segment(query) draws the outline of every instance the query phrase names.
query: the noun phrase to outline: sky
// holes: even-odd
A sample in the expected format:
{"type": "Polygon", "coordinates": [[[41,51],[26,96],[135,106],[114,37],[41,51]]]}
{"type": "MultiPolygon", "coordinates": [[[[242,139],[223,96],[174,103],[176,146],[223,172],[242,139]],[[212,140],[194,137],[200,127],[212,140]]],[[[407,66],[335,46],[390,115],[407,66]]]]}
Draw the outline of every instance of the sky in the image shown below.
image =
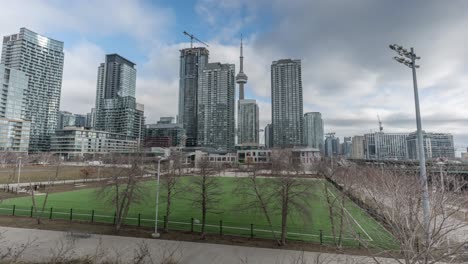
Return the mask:
{"type": "Polygon", "coordinates": [[[461,0],[441,1],[436,0],[390,1],[360,0],[237,0],[178,0],[168,1],[123,0],[29,1],[17,0],[3,3],[0,19],[0,35],[7,35],[19,32],[19,28],[26,27],[38,33],[64,42],[65,61],[60,109],[81,114],[89,112],[95,102],[97,68],[107,53],[117,53],[137,64],[137,101],[144,104],[147,123],[154,123],[162,116],[176,116],[178,110],[179,50],[190,46],[189,40],[182,32],[190,32],[209,44],[210,62],[234,63],[238,72],[240,35],[244,37],[244,72],[250,77],[246,87],[246,98],[258,99],[260,111],[260,126],[263,127],[271,121],[271,91],[270,68],[272,61],[284,58],[301,59],[304,102],[304,112],[319,111],[324,119],[325,132],[335,132],[338,137],[358,135],[378,130],[378,114],[383,123],[384,132],[415,132],[414,99],[411,70],[391,59],[395,54],[387,46],[394,43],[413,48],[420,57],[418,75],[423,129],[427,131],[453,133],[457,148],[466,150],[468,143],[468,35],[466,30],[468,26],[468,1],[461,0]]]}

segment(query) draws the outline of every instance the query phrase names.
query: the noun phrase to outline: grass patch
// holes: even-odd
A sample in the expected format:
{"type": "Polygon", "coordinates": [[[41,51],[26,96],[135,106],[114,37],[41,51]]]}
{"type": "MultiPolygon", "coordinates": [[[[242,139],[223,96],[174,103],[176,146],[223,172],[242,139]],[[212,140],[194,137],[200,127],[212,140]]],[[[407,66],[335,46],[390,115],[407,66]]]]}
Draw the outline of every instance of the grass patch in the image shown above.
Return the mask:
{"type": "MultiPolygon", "coordinates": [[[[243,178],[229,178],[219,177],[222,191],[221,201],[217,208],[216,213],[209,213],[207,217],[207,233],[219,233],[221,219],[223,234],[250,236],[253,228],[254,237],[272,238],[272,234],[263,214],[257,210],[241,210],[242,199],[235,192],[236,187],[243,178]]],[[[46,209],[42,214],[43,218],[68,219],[77,220],[112,223],[114,216],[113,207],[103,201],[96,198],[96,189],[82,189],[80,190],[50,194],[46,209]]],[[[297,215],[290,216],[288,228],[288,239],[320,243],[320,235],[321,231],[323,244],[332,244],[332,233],[323,185],[328,183],[322,180],[314,179],[304,179],[313,182],[312,187],[315,195],[309,202],[312,208],[308,221],[297,215]]],[[[345,225],[344,236],[344,245],[355,247],[359,245],[354,234],[359,233],[362,239],[371,244],[378,247],[393,248],[395,244],[390,234],[377,222],[350,200],[346,200],[346,211],[350,224],[345,225]]],[[[155,181],[143,182],[146,196],[140,204],[133,205],[125,223],[131,225],[154,226],[156,185],[155,181]]],[[[172,211],[169,228],[176,230],[191,230],[191,219],[201,219],[201,214],[199,209],[193,207],[192,202],[187,199],[190,193],[181,193],[174,197],[172,211]]],[[[26,197],[4,200],[0,205],[0,214],[12,215],[15,206],[15,215],[30,216],[31,212],[31,197],[26,197]]],[[[159,214],[159,228],[163,225],[162,221],[165,213],[164,191],[161,187],[159,214]]],[[[279,212],[274,212],[273,217],[274,230],[280,231],[281,218],[279,212]]],[[[177,184],[181,186],[190,182],[189,177],[182,177],[177,184]]],[[[335,195],[339,192],[329,184],[329,188],[335,195]]],[[[44,197],[36,196],[37,201],[40,205],[44,197]]],[[[200,231],[199,225],[195,224],[194,231],[200,231]]]]}

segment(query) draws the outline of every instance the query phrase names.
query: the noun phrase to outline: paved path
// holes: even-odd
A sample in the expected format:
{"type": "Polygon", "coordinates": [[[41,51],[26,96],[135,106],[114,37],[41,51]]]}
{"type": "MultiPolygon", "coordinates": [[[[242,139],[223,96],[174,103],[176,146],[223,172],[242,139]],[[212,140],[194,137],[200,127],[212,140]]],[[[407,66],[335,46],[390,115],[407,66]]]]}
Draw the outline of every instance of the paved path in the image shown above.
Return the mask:
{"type": "MultiPolygon", "coordinates": [[[[161,240],[111,236],[105,235],[92,235],[87,237],[82,234],[72,236],[68,233],[64,232],[4,227],[0,227],[0,232],[4,238],[0,241],[0,253],[3,248],[31,241],[35,241],[33,245],[24,252],[21,260],[28,261],[47,261],[61,248],[67,248],[66,244],[74,245],[71,254],[75,256],[94,255],[97,248],[101,248],[105,255],[112,260],[118,255],[123,263],[131,263],[136,251],[142,243],[146,244],[150,251],[153,263],[158,263],[163,256],[173,252],[179,263],[204,264],[233,263],[237,264],[268,263],[307,263],[311,264],[320,263],[375,263],[369,258],[357,256],[330,254],[325,254],[276,249],[258,248],[202,243],[161,240]],[[303,255],[305,262],[296,262],[303,255]],[[322,261],[317,263],[317,257],[322,261]]],[[[384,263],[396,263],[388,259],[382,259],[384,263]]]]}

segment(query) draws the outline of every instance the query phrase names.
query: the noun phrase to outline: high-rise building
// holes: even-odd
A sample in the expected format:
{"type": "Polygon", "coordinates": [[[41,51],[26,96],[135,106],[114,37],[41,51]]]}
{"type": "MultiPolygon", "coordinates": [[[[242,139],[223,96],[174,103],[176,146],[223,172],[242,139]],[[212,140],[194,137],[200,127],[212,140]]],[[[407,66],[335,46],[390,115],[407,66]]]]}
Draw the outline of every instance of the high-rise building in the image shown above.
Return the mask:
{"type": "Polygon", "coordinates": [[[301,145],[303,140],[303,96],[301,70],[301,60],[281,59],[283,60],[273,61],[271,68],[271,87],[272,109],[273,141],[274,147],[284,148],[301,145]]]}
{"type": "Polygon", "coordinates": [[[259,144],[259,111],[258,106],[255,100],[251,99],[244,99],[244,86],[247,82],[248,78],[246,74],[243,71],[243,44],[241,38],[240,55],[240,68],[239,72],[236,77],[236,81],[239,86],[238,116],[238,144],[259,144]]]}
{"type": "Polygon", "coordinates": [[[346,158],[350,158],[352,153],[352,138],[350,137],[344,137],[344,141],[341,146],[341,151],[342,155],[346,158]]]}
{"type": "MultiPolygon", "coordinates": [[[[455,158],[455,150],[453,141],[453,137],[451,134],[439,133],[427,133],[423,131],[423,143],[425,154],[426,159],[434,159],[438,158],[453,159],[455,158]]],[[[407,146],[408,152],[408,158],[414,160],[419,159],[419,149],[417,145],[417,133],[415,132],[408,135],[406,139],[407,146]]]]}
{"type": "Polygon", "coordinates": [[[375,132],[375,133],[364,134],[365,142],[365,147],[366,159],[383,160],[404,160],[408,158],[408,154],[406,142],[407,133],[391,133],[375,132]]]}
{"type": "Polygon", "coordinates": [[[200,76],[198,87],[198,102],[197,106],[198,118],[197,145],[203,147],[209,147],[225,151],[230,151],[234,149],[235,142],[235,118],[234,114],[235,100],[235,65],[231,64],[209,63],[204,68],[200,76]]]}
{"type": "Polygon", "coordinates": [[[364,145],[364,136],[355,136],[353,137],[352,138],[352,152],[351,157],[354,159],[363,159],[365,158],[364,145]]]}
{"type": "Polygon", "coordinates": [[[264,130],[264,134],[265,146],[268,150],[269,149],[273,147],[273,129],[272,124],[267,124],[264,130]]]}
{"type": "Polygon", "coordinates": [[[250,99],[239,100],[238,123],[238,144],[259,144],[259,109],[256,100],[250,99]]]}
{"type": "Polygon", "coordinates": [[[317,112],[309,112],[304,114],[304,139],[303,144],[311,148],[316,148],[324,152],[324,127],[322,118],[321,113],[317,112]]]}
{"type": "Polygon", "coordinates": [[[185,132],[181,124],[177,123],[173,123],[174,117],[161,117],[157,124],[150,124],[146,125],[145,140],[144,147],[170,147],[181,146],[185,132]]]}
{"type": "Polygon", "coordinates": [[[79,114],[75,114],[75,126],[78,127],[86,127],[87,121],[87,115],[79,114]]]}
{"type": "Polygon", "coordinates": [[[25,72],[29,79],[28,86],[25,92],[25,119],[31,120],[31,125],[29,147],[29,152],[46,151],[50,149],[50,137],[56,130],[58,123],[58,113],[60,105],[61,89],[64,59],[63,42],[52,39],[38,34],[25,28],[21,28],[19,33],[3,37],[3,40],[1,63],[8,67],[25,72]]]}
{"type": "Polygon", "coordinates": [[[75,116],[73,113],[66,111],[59,111],[58,120],[58,125],[57,130],[61,130],[65,127],[76,126],[75,124],[76,124],[75,116]]]}
{"type": "Polygon", "coordinates": [[[186,146],[191,147],[197,146],[197,136],[198,122],[197,118],[198,108],[197,110],[199,94],[198,96],[200,77],[204,68],[208,63],[209,52],[206,48],[200,47],[194,48],[187,48],[180,51],[180,70],[179,93],[178,123],[182,124],[186,134],[186,146]]]}
{"type": "Polygon", "coordinates": [[[340,146],[340,140],[332,134],[328,135],[327,134],[325,141],[325,156],[330,157],[336,157],[340,155],[341,155],[340,146]]]}
{"type": "Polygon", "coordinates": [[[106,61],[98,67],[98,73],[96,99],[96,107],[95,122],[94,126],[95,130],[121,134],[141,140],[143,140],[144,124],[144,106],[136,102],[135,94],[136,80],[136,73],[135,64],[117,54],[106,55],[106,61]]]}
{"type": "Polygon", "coordinates": [[[92,108],[90,113],[87,113],[86,123],[86,127],[89,128],[94,128],[95,126],[96,110],[95,108],[92,108]]]}
{"type": "Polygon", "coordinates": [[[30,120],[24,120],[24,114],[25,106],[24,93],[28,87],[28,78],[24,72],[3,66],[5,65],[0,64],[0,81],[1,85],[0,102],[0,151],[27,152],[29,144],[30,124],[30,120]]]}

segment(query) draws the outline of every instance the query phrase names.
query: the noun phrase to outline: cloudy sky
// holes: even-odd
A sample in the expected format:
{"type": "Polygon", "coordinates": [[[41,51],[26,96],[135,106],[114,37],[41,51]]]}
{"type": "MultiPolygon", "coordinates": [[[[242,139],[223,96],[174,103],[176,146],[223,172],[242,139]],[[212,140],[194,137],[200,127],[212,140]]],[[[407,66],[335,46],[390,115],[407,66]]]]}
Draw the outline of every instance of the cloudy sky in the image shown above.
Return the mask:
{"type": "Polygon", "coordinates": [[[468,14],[468,1],[458,0],[445,1],[413,0],[376,1],[372,0],[242,0],[140,1],[136,0],[62,1],[16,1],[3,2],[0,23],[0,35],[16,34],[22,26],[65,43],[65,61],[62,91],[61,109],[77,113],[87,113],[94,104],[97,73],[97,68],[106,53],[117,53],[137,63],[137,100],[144,104],[148,123],[155,122],[161,116],[173,116],[177,115],[178,89],[179,50],[189,46],[188,40],[181,32],[187,30],[210,44],[210,61],[238,64],[240,33],[245,37],[245,71],[249,78],[245,96],[259,100],[261,127],[271,121],[270,90],[270,62],[282,58],[302,59],[304,99],[304,112],[321,111],[324,118],[326,132],[336,132],[338,136],[350,136],[378,130],[377,114],[381,117],[385,132],[415,131],[411,70],[391,60],[394,55],[387,45],[395,43],[414,48],[421,59],[418,75],[423,123],[423,128],[428,131],[452,133],[459,149],[468,147],[468,14]]]}

